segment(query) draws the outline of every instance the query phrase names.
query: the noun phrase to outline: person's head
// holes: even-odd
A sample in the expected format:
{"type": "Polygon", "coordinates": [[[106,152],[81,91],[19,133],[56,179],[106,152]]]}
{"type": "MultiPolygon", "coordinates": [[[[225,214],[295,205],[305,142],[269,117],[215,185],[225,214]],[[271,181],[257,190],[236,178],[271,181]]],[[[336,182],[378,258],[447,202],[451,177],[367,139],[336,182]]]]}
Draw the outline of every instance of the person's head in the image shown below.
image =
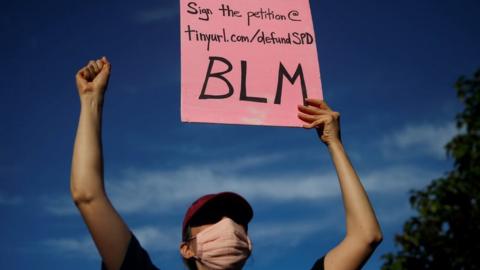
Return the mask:
{"type": "Polygon", "coordinates": [[[198,199],[190,206],[185,215],[182,228],[182,242],[180,245],[180,252],[186,265],[190,270],[205,269],[241,269],[251,253],[252,246],[247,234],[248,230],[248,224],[253,216],[253,211],[249,203],[242,197],[236,193],[228,192],[221,192],[223,193],[205,195],[198,199]]]}

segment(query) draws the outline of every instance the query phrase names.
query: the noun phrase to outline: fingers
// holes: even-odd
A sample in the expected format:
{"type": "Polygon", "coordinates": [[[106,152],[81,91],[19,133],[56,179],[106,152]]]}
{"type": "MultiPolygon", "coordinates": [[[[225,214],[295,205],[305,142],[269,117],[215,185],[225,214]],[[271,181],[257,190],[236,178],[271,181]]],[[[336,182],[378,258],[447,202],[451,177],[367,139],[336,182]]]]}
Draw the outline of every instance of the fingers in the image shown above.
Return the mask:
{"type": "Polygon", "coordinates": [[[327,105],[325,101],[320,100],[316,99],[306,99],[307,106],[303,105],[298,105],[299,117],[301,114],[304,118],[307,115],[314,117],[323,115],[324,116],[330,116],[332,117],[337,118],[341,115],[339,113],[334,111],[327,105]]]}
{"type": "Polygon", "coordinates": [[[89,66],[86,66],[80,70],[77,74],[77,79],[82,79],[87,81],[91,81],[91,79],[93,76],[93,74],[88,67],[89,66]]]}
{"type": "Polygon", "coordinates": [[[99,59],[95,61],[95,63],[99,70],[102,70],[104,64],[102,60],[100,59],[99,59]]]}
{"type": "Polygon", "coordinates": [[[309,124],[307,124],[303,125],[304,128],[309,129],[315,128],[325,124],[326,120],[322,119],[317,119],[317,120],[309,124]]]}
{"type": "Polygon", "coordinates": [[[97,65],[96,66],[96,61],[92,60],[90,60],[87,65],[87,69],[93,74],[96,75],[99,71],[99,69],[97,65]]]}
{"type": "Polygon", "coordinates": [[[110,64],[106,57],[104,56],[99,60],[104,64],[110,64]]]}
{"type": "Polygon", "coordinates": [[[89,61],[87,65],[80,70],[77,74],[78,75],[82,78],[87,81],[92,81],[95,77],[99,71],[98,66],[97,66],[95,61],[91,60],[92,61],[89,61]]]}
{"type": "Polygon", "coordinates": [[[317,114],[319,115],[332,113],[329,111],[324,109],[320,109],[316,107],[310,106],[298,105],[298,110],[301,112],[308,114],[317,114]]]}
{"type": "MultiPolygon", "coordinates": [[[[298,105],[299,114],[298,112],[298,118],[307,123],[302,127],[307,128],[311,128],[318,127],[325,124],[328,124],[335,120],[339,120],[340,114],[331,110],[324,109],[314,106],[308,105],[310,106],[298,105]]],[[[317,106],[321,104],[319,100],[314,100],[313,103],[317,106]]],[[[325,107],[322,105],[323,108],[329,108],[325,107]]]]}
{"type": "Polygon", "coordinates": [[[305,122],[310,123],[312,123],[318,120],[323,120],[326,122],[331,122],[333,119],[333,115],[329,114],[320,114],[322,115],[316,114],[311,114],[299,112],[298,114],[298,118],[305,122]]]}
{"type": "Polygon", "coordinates": [[[331,109],[324,100],[308,98],[306,99],[305,100],[306,104],[311,105],[318,108],[330,111],[332,111],[331,109]]]}
{"type": "Polygon", "coordinates": [[[95,60],[90,60],[87,65],[80,70],[77,74],[77,79],[83,79],[89,82],[94,80],[100,72],[109,72],[110,68],[110,65],[106,57],[103,57],[103,58],[95,60]]]}
{"type": "Polygon", "coordinates": [[[100,72],[104,72],[109,73],[111,69],[111,65],[110,63],[105,56],[100,59],[96,61],[101,63],[100,70],[101,68],[100,72]]]}
{"type": "Polygon", "coordinates": [[[341,115],[337,112],[333,111],[330,109],[321,109],[317,107],[311,106],[298,105],[298,109],[300,113],[306,114],[314,116],[321,115],[333,116],[333,117],[337,118],[341,115]]]}
{"type": "Polygon", "coordinates": [[[303,113],[298,113],[298,118],[306,122],[310,123],[316,120],[318,118],[316,117],[315,116],[303,113]]]}
{"type": "MultiPolygon", "coordinates": [[[[307,129],[315,128],[323,126],[331,122],[332,121],[331,117],[327,116],[318,116],[313,119],[311,118],[304,120],[308,123],[302,126],[307,129]]],[[[303,120],[302,117],[301,119],[303,120]]],[[[299,117],[300,119],[300,116],[299,117]]]]}
{"type": "Polygon", "coordinates": [[[97,78],[99,78],[99,80],[103,80],[108,81],[108,78],[110,74],[111,66],[111,65],[106,58],[106,57],[101,58],[103,59],[97,60],[99,61],[103,64],[101,64],[101,69],[99,73],[98,74],[97,78]]]}

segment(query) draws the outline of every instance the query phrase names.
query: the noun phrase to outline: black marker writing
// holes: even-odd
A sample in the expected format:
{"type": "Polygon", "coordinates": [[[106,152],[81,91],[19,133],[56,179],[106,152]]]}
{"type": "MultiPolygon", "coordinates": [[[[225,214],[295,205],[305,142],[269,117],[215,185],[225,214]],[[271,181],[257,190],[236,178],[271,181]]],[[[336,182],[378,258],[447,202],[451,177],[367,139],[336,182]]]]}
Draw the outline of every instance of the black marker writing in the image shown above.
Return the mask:
{"type": "Polygon", "coordinates": [[[221,8],[218,10],[222,11],[222,16],[227,17],[242,17],[242,16],[239,11],[231,9],[229,5],[226,5],[222,4],[221,8]]]}
{"type": "Polygon", "coordinates": [[[200,20],[209,21],[210,17],[213,13],[209,8],[202,8],[198,6],[196,2],[189,2],[187,5],[189,9],[187,11],[188,13],[196,15],[197,14],[199,14],[199,18],[200,20]]]}
{"type": "Polygon", "coordinates": [[[189,41],[193,41],[191,40],[202,42],[207,42],[207,51],[210,50],[210,46],[211,42],[215,42],[219,43],[223,41],[224,42],[228,42],[227,38],[226,37],[225,29],[223,29],[223,32],[219,34],[220,33],[204,33],[197,31],[199,30],[192,29],[190,25],[188,25],[186,30],[185,32],[186,34],[187,32],[189,41]]]}
{"type": "Polygon", "coordinates": [[[221,32],[212,33],[202,32],[187,24],[187,28],[184,32],[188,35],[188,41],[195,42],[202,42],[207,43],[207,51],[209,51],[212,43],[256,43],[266,45],[312,45],[314,42],[314,36],[307,32],[292,32],[283,34],[279,34],[273,31],[267,32],[258,29],[250,34],[228,33],[226,29],[222,27],[221,32]]]}
{"type": "MultiPolygon", "coordinates": [[[[209,59],[209,63],[207,71],[200,95],[198,99],[226,99],[230,97],[234,94],[234,87],[230,81],[225,75],[233,71],[233,65],[228,59],[217,56],[211,56],[209,59]],[[215,95],[207,94],[209,78],[214,78],[219,79],[227,85],[228,93],[215,95]],[[222,62],[226,67],[226,69],[220,72],[212,73],[213,67],[216,62],[222,62]]],[[[303,100],[308,99],[307,88],[302,67],[300,63],[299,63],[293,76],[292,77],[282,63],[280,61],[279,65],[277,86],[274,103],[278,105],[281,104],[284,77],[293,85],[300,77],[300,81],[303,100]]],[[[247,61],[241,59],[240,64],[241,64],[240,85],[240,94],[239,101],[245,101],[261,103],[267,103],[267,98],[250,96],[247,93],[247,61]]]]}
{"type": "Polygon", "coordinates": [[[299,77],[300,77],[301,83],[301,87],[304,103],[304,105],[306,105],[305,100],[308,98],[307,93],[307,89],[305,80],[302,67],[300,63],[298,66],[292,78],[292,76],[291,76],[281,62],[280,62],[277,85],[277,90],[274,103],[277,104],[281,104],[281,100],[283,85],[283,79],[285,76],[292,85],[293,85],[297,79],[299,77]]]}
{"type": "Polygon", "coordinates": [[[299,12],[295,10],[290,11],[287,15],[277,13],[269,8],[265,11],[263,8],[259,8],[261,9],[257,11],[251,11],[247,12],[247,25],[250,26],[251,22],[253,19],[266,20],[273,21],[271,20],[282,21],[297,21],[295,22],[302,21],[296,17],[300,16],[299,15],[299,12]]]}

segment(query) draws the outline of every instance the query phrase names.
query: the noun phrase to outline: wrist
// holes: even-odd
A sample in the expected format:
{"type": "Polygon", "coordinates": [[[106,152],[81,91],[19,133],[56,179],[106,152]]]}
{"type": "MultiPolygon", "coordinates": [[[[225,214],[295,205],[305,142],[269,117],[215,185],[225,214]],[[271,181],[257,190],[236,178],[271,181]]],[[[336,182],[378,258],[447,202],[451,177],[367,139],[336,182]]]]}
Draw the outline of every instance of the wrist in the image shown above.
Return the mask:
{"type": "Polygon", "coordinates": [[[80,96],[80,101],[82,109],[84,108],[87,109],[102,109],[103,107],[103,97],[99,96],[95,96],[85,95],[84,96],[80,96]]]}
{"type": "Polygon", "coordinates": [[[342,142],[339,140],[335,140],[333,141],[328,143],[327,146],[330,152],[337,151],[339,150],[342,151],[344,150],[342,142]]]}
{"type": "Polygon", "coordinates": [[[87,97],[81,97],[81,115],[84,115],[91,119],[101,119],[103,112],[103,99],[99,98],[87,97]]]}

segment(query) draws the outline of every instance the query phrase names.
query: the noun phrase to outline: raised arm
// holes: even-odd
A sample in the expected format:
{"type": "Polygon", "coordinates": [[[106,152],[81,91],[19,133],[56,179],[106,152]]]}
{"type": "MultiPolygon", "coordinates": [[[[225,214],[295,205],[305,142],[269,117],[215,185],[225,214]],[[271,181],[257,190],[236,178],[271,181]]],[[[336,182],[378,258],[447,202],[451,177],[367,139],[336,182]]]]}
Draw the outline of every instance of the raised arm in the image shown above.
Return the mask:
{"type": "Polygon", "coordinates": [[[346,215],[346,236],[339,244],[327,253],[324,263],[326,270],[347,270],[360,269],[368,259],[382,239],[382,233],[374,212],[367,195],[343,147],[340,134],[339,113],[332,111],[324,101],[312,99],[307,99],[307,106],[299,105],[299,112],[298,117],[308,123],[303,126],[306,128],[316,128],[320,138],[327,146],[331,155],[338,177],[339,182],[346,215]]]}
{"type": "Polygon", "coordinates": [[[76,74],[76,83],[81,105],[81,110],[73,153],[71,173],[71,195],[85,222],[91,234],[104,263],[109,270],[116,270],[120,268],[131,237],[130,231],[110,202],[104,189],[103,172],[103,162],[101,136],[101,128],[104,94],[107,87],[111,66],[105,57],[95,61],[91,61],[76,74]]]}

